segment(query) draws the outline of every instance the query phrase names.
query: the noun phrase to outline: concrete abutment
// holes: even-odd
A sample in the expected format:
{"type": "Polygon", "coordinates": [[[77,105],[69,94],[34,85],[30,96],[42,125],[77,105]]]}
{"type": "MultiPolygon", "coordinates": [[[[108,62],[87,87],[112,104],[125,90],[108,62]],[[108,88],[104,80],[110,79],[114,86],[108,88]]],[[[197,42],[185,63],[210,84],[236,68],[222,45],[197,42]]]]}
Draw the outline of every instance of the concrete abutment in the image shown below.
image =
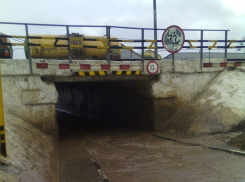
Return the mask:
{"type": "Polygon", "coordinates": [[[58,139],[58,135],[56,118],[55,113],[55,104],[57,103],[58,95],[55,87],[53,83],[43,82],[39,75],[12,75],[8,76],[2,76],[3,85],[2,86],[3,92],[4,110],[8,113],[25,121],[29,124],[43,132],[57,139],[58,139]]]}
{"type": "MultiPolygon", "coordinates": [[[[37,70],[33,64],[34,73],[29,73],[29,69],[28,60],[2,60],[3,95],[5,102],[5,111],[27,122],[38,129],[55,138],[59,137],[55,113],[55,108],[67,111],[80,116],[86,119],[97,120],[104,124],[125,126],[132,126],[135,128],[147,129],[159,131],[165,129],[168,125],[165,124],[181,107],[197,94],[201,92],[224,68],[220,68],[200,69],[200,64],[199,60],[176,60],[174,71],[171,60],[162,60],[158,61],[161,72],[159,75],[151,76],[144,75],[140,76],[112,76],[104,77],[102,76],[92,79],[71,76],[68,70],[56,71],[52,69],[48,70],[37,70]],[[67,78],[62,82],[63,77],[67,78]]],[[[47,60],[49,64],[54,64],[60,60],[47,60]]],[[[40,62],[40,60],[34,60],[34,62],[40,62]]]]}

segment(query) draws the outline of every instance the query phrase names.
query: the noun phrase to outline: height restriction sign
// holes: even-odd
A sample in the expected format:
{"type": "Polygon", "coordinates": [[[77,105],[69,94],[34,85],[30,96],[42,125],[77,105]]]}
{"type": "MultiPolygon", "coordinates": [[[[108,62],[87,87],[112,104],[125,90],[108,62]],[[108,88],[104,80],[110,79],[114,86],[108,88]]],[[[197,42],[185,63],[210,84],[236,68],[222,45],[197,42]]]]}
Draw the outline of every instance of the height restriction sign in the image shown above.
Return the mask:
{"type": "Polygon", "coordinates": [[[182,49],[185,39],[184,33],[182,29],[179,27],[175,25],[171,26],[169,26],[164,32],[162,36],[162,43],[164,47],[168,52],[172,53],[176,53],[182,49]]]}

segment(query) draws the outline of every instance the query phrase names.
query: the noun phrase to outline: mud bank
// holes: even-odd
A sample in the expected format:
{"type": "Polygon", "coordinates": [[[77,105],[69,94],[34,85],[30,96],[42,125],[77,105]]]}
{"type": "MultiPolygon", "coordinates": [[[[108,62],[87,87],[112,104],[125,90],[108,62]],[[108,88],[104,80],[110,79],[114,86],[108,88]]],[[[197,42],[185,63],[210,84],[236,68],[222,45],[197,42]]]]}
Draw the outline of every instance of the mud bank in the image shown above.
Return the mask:
{"type": "Polygon", "coordinates": [[[208,133],[223,132],[227,132],[232,129],[245,119],[245,73],[244,68],[240,69],[230,70],[226,69],[221,73],[208,85],[204,91],[198,94],[192,99],[179,109],[173,117],[165,123],[163,127],[163,131],[177,132],[182,133],[192,133],[199,134],[208,133]]]}
{"type": "Polygon", "coordinates": [[[7,146],[8,156],[7,158],[0,156],[0,181],[11,182],[17,182],[21,181],[30,182],[55,182],[59,181],[59,167],[58,148],[58,144],[56,140],[48,135],[33,127],[26,122],[7,113],[5,113],[6,132],[7,146]]]}

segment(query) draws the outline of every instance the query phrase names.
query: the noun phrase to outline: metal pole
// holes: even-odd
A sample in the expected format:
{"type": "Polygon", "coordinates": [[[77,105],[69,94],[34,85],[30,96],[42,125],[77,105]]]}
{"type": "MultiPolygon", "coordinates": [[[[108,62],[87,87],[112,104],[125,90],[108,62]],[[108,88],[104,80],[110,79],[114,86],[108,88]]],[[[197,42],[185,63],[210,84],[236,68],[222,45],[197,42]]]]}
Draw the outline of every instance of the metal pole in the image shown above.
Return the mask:
{"type": "Polygon", "coordinates": [[[141,35],[142,43],[141,47],[142,46],[141,53],[142,59],[141,57],[142,67],[142,72],[144,72],[144,29],[141,29],[141,35]]]}
{"type": "MultiPolygon", "coordinates": [[[[108,26],[106,26],[106,34],[108,41],[107,42],[107,46],[111,47],[110,46],[110,27],[108,26]]],[[[110,62],[110,48],[108,48],[107,51],[107,61],[109,65],[110,62]]]]}
{"type": "Polygon", "coordinates": [[[228,31],[226,29],[225,34],[225,63],[227,60],[227,43],[228,35],[228,31]]]}
{"type": "Polygon", "coordinates": [[[131,62],[132,60],[132,54],[133,50],[130,50],[131,54],[130,52],[131,62]]]}
{"type": "Polygon", "coordinates": [[[66,26],[67,38],[68,38],[67,42],[68,46],[68,57],[70,64],[72,62],[71,59],[71,53],[70,46],[69,33],[69,26],[66,26]]]}
{"type": "Polygon", "coordinates": [[[174,58],[174,53],[170,53],[172,54],[172,65],[173,69],[172,67],[173,71],[175,69],[174,58]]]}
{"type": "MultiPolygon", "coordinates": [[[[157,46],[157,22],[156,7],[156,0],[153,0],[153,6],[154,20],[154,40],[156,41],[154,45],[155,45],[156,48],[157,46]]],[[[155,59],[158,59],[158,54],[157,47],[154,51],[154,55],[155,59]]]]}
{"type": "Polygon", "coordinates": [[[209,50],[209,64],[210,62],[210,48],[209,50]]]}
{"type": "Polygon", "coordinates": [[[203,64],[203,30],[201,30],[201,42],[200,55],[200,67],[202,70],[203,64]]]}
{"type": "MultiPolygon", "coordinates": [[[[32,66],[32,61],[30,53],[30,46],[27,46],[27,50],[28,56],[27,54],[29,61],[30,72],[33,73],[32,66]]],[[[28,30],[28,26],[29,25],[25,24],[26,36],[26,43],[29,44],[29,37],[28,39],[29,35],[28,30]]]]}

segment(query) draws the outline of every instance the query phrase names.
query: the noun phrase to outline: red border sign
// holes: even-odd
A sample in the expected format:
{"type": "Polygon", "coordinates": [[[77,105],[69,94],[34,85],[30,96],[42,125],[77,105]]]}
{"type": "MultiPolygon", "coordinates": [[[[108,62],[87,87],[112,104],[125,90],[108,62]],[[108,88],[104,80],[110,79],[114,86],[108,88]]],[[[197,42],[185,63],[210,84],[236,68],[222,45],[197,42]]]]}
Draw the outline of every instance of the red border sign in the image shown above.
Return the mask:
{"type": "Polygon", "coordinates": [[[151,74],[156,74],[158,72],[159,68],[159,66],[157,62],[152,60],[153,61],[151,61],[148,63],[146,68],[148,73],[151,74]],[[154,63],[153,65],[149,65],[152,63],[154,63]],[[156,67],[154,67],[154,65],[155,63],[156,65],[156,67]]]}
{"type": "Polygon", "coordinates": [[[165,30],[162,36],[162,43],[164,47],[168,52],[172,53],[176,53],[181,50],[184,44],[185,40],[185,36],[183,31],[179,26],[173,25],[171,26],[170,26],[166,29],[165,30]],[[165,35],[169,30],[170,28],[174,28],[174,27],[180,30],[183,36],[182,35],[183,39],[183,42],[181,46],[178,50],[174,51],[168,49],[165,44],[164,41],[164,37],[167,35],[165,35]]]}

